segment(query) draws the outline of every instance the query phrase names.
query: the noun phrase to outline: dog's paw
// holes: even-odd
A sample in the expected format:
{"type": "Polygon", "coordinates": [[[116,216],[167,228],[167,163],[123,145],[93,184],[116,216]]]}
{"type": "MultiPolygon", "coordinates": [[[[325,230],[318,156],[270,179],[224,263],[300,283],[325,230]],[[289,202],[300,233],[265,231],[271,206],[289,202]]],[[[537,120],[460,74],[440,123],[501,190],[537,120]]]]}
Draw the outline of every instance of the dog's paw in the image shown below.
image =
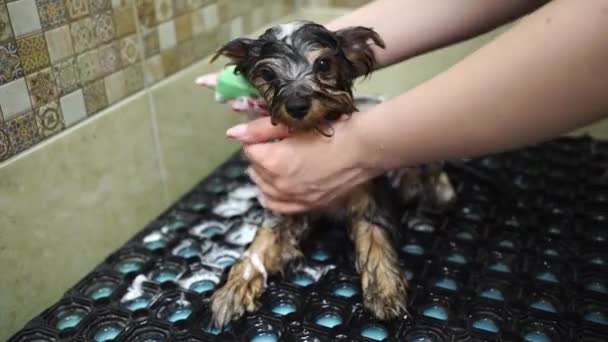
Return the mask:
{"type": "Polygon", "coordinates": [[[243,259],[236,263],[232,268],[226,283],[211,296],[210,301],[210,306],[212,313],[214,326],[221,329],[231,322],[240,318],[246,312],[252,312],[256,310],[258,306],[258,301],[264,290],[266,285],[266,275],[258,270],[248,259],[243,259]]]}
{"type": "Polygon", "coordinates": [[[405,275],[398,268],[381,265],[385,267],[379,267],[375,269],[366,271],[361,274],[362,280],[363,300],[365,308],[371,312],[378,320],[388,320],[400,318],[407,314],[407,305],[408,287],[405,275]]]}

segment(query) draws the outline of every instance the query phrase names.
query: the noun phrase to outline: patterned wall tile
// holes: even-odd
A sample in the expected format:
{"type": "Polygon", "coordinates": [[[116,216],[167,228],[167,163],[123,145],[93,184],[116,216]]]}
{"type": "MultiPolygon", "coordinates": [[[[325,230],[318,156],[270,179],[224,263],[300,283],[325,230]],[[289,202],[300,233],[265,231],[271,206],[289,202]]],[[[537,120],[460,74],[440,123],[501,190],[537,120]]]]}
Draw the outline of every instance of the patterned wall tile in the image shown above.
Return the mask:
{"type": "Polygon", "coordinates": [[[125,97],[127,93],[126,81],[123,69],[104,78],[104,83],[106,91],[108,103],[111,104],[115,103],[125,97]]]}
{"type": "Polygon", "coordinates": [[[143,67],[141,63],[137,63],[128,67],[124,71],[124,75],[126,83],[126,88],[127,94],[132,94],[142,89],[144,84],[143,67]]]}
{"type": "Polygon", "coordinates": [[[156,17],[156,21],[160,23],[161,22],[171,19],[173,16],[173,7],[172,0],[154,0],[154,4],[156,17]]]}
{"type": "Polygon", "coordinates": [[[244,32],[244,21],[242,16],[233,19],[230,23],[230,39],[235,39],[243,36],[244,32]]]}
{"type": "Polygon", "coordinates": [[[17,40],[18,51],[22,65],[26,74],[29,74],[45,67],[49,65],[50,61],[45,36],[41,33],[40,33],[17,40]]]}
{"type": "Polygon", "coordinates": [[[36,109],[54,100],[59,96],[59,92],[57,88],[55,79],[50,67],[37,73],[31,75],[27,77],[27,82],[30,93],[31,100],[33,108],[36,109]]]}
{"type": "Polygon", "coordinates": [[[137,15],[139,23],[145,27],[153,27],[156,23],[156,13],[154,0],[136,0],[136,7],[137,15]]]}
{"type": "Polygon", "coordinates": [[[121,53],[120,43],[117,41],[99,47],[99,54],[100,74],[104,76],[113,72],[117,70],[122,66],[121,53]]]}
{"type": "Polygon", "coordinates": [[[112,6],[111,0],[89,0],[89,8],[91,13],[95,13],[104,12],[109,10],[113,7],[112,6]]]}
{"type": "Polygon", "coordinates": [[[2,4],[1,6],[0,4],[0,42],[10,39],[13,37],[12,25],[10,20],[8,11],[6,5],[2,4]]]}
{"type": "Polygon", "coordinates": [[[192,39],[191,39],[181,43],[177,46],[177,50],[178,66],[180,69],[188,66],[193,63],[195,59],[194,50],[194,44],[192,39]]]}
{"type": "Polygon", "coordinates": [[[144,79],[145,85],[150,85],[156,82],[161,80],[164,76],[164,72],[162,64],[161,55],[159,54],[146,59],[144,69],[144,79]]]}
{"type": "Polygon", "coordinates": [[[62,60],[73,55],[74,51],[72,43],[72,39],[68,25],[64,25],[55,29],[45,32],[46,39],[49,52],[50,59],[52,63],[62,60]]]}
{"type": "Polygon", "coordinates": [[[200,59],[212,53],[218,48],[217,37],[214,31],[213,32],[205,33],[197,36],[193,39],[194,45],[193,49],[194,53],[196,59],[200,59]]]}
{"type": "Polygon", "coordinates": [[[25,79],[22,78],[0,86],[0,106],[1,104],[4,119],[7,120],[15,116],[23,113],[31,109],[31,103],[25,79]]]}
{"type": "Polygon", "coordinates": [[[180,43],[191,38],[192,38],[192,30],[191,17],[188,13],[175,19],[175,24],[176,38],[178,43],[180,43]]]}
{"type": "Polygon", "coordinates": [[[161,57],[163,69],[165,76],[173,74],[177,69],[177,57],[175,48],[165,50],[161,51],[161,57]]]}
{"type": "Polygon", "coordinates": [[[163,50],[175,47],[177,43],[175,26],[175,22],[172,20],[161,24],[158,27],[159,45],[161,50],[163,50]]]}
{"type": "Polygon", "coordinates": [[[53,101],[41,107],[35,111],[35,118],[39,136],[42,138],[46,138],[51,136],[62,130],[65,127],[62,111],[58,101],[53,101]]]}
{"type": "Polygon", "coordinates": [[[17,38],[31,33],[41,31],[41,24],[36,5],[34,0],[19,0],[7,4],[8,11],[11,19],[13,32],[17,38]]]}
{"type": "Polygon", "coordinates": [[[205,27],[206,31],[211,31],[215,29],[219,26],[219,12],[218,5],[215,3],[207,5],[200,10],[202,14],[205,27]]]}
{"type": "Polygon", "coordinates": [[[71,24],[71,29],[72,41],[74,49],[76,53],[80,53],[86,50],[96,46],[97,42],[97,38],[95,34],[94,24],[91,18],[87,17],[75,22],[71,24]]]}
{"type": "Polygon", "coordinates": [[[13,41],[10,41],[0,44],[0,85],[6,83],[10,82],[18,78],[23,77],[24,73],[23,69],[18,52],[16,43],[13,41]]]}
{"type": "Polygon", "coordinates": [[[60,101],[61,107],[63,112],[64,120],[66,127],[71,126],[80,121],[86,117],[86,109],[82,89],[79,89],[71,93],[62,97],[60,101]]]}
{"type": "Polygon", "coordinates": [[[68,23],[68,18],[67,11],[64,4],[63,0],[36,0],[37,5],[40,18],[41,25],[44,30],[48,30],[53,28],[68,23]]]}
{"type": "Polygon", "coordinates": [[[89,11],[88,0],[65,0],[68,12],[69,15],[72,20],[80,18],[89,14],[89,11]]]}
{"type": "Polygon", "coordinates": [[[6,127],[5,123],[1,122],[0,123],[0,161],[6,160],[12,156],[13,152],[10,144],[10,140],[7,127],[6,127]]]}
{"type": "Polygon", "coordinates": [[[160,48],[159,37],[157,29],[153,29],[148,32],[144,34],[144,54],[147,58],[148,57],[158,54],[160,52],[160,48]]]}
{"type": "Polygon", "coordinates": [[[205,24],[203,18],[202,12],[198,10],[197,10],[187,14],[191,16],[190,17],[192,34],[197,35],[203,33],[205,29],[205,24]]]}
{"type": "Polygon", "coordinates": [[[66,60],[56,64],[52,67],[55,78],[59,89],[61,94],[66,94],[71,92],[75,90],[80,84],[80,79],[75,56],[66,60]]]}
{"type": "Polygon", "coordinates": [[[80,79],[84,83],[94,80],[100,76],[101,72],[101,68],[97,49],[93,49],[82,54],[77,57],[77,61],[80,79]]]}
{"type": "Polygon", "coordinates": [[[27,149],[37,143],[40,139],[35,118],[33,112],[28,112],[12,119],[6,122],[6,127],[8,135],[9,135],[10,143],[13,153],[16,154],[27,149]]]}
{"type": "Polygon", "coordinates": [[[120,49],[123,66],[127,66],[135,63],[141,59],[141,54],[139,46],[136,35],[132,35],[121,40],[120,45],[120,49]]]}
{"type": "Polygon", "coordinates": [[[94,15],[95,34],[99,42],[107,42],[112,40],[115,36],[115,28],[112,13],[110,11],[94,15]]]}
{"type": "Polygon", "coordinates": [[[84,97],[86,109],[89,116],[107,107],[108,103],[104,81],[105,80],[101,79],[91,83],[84,87],[84,97]]]}
{"type": "Polygon", "coordinates": [[[131,34],[136,32],[136,28],[134,14],[132,6],[123,6],[125,7],[120,7],[113,10],[114,21],[116,29],[116,37],[122,37],[126,35],[131,34]]]}
{"type": "Polygon", "coordinates": [[[188,0],[172,0],[173,4],[174,14],[174,16],[179,16],[187,12],[188,10],[188,0]]]}

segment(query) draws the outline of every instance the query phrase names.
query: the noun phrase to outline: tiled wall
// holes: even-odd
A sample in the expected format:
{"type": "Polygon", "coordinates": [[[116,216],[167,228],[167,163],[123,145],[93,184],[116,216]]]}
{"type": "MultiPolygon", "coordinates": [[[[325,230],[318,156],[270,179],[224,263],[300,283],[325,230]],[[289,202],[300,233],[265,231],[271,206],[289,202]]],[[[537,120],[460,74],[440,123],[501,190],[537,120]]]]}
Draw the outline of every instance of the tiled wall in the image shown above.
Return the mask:
{"type": "Polygon", "coordinates": [[[257,0],[253,1],[227,0],[12,0],[0,0],[0,162],[20,153],[53,135],[97,113],[105,108],[209,55],[219,42],[252,30],[293,10],[294,0],[257,0]]]}

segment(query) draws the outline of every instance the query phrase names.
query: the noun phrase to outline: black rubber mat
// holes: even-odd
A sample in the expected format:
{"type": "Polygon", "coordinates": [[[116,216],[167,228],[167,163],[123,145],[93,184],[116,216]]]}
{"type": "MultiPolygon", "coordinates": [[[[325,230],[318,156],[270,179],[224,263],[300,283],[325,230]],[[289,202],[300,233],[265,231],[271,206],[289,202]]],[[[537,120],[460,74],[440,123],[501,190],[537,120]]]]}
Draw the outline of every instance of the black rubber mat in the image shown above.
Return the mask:
{"type": "Polygon", "coordinates": [[[262,214],[255,198],[256,190],[244,175],[245,163],[241,155],[236,155],[87,275],[55,304],[33,319],[9,341],[247,341],[262,342],[285,341],[535,341],[608,341],[608,144],[586,138],[563,138],[545,144],[504,154],[449,163],[448,172],[457,188],[459,199],[457,206],[444,214],[423,210],[405,211],[401,220],[405,238],[401,243],[401,258],[411,285],[409,315],[406,319],[390,322],[374,322],[362,307],[358,277],[353,267],[352,249],[341,227],[323,227],[304,247],[308,260],[305,270],[282,278],[270,277],[260,310],[234,322],[224,331],[209,329],[209,313],[205,301],[253,237],[262,214]]]}

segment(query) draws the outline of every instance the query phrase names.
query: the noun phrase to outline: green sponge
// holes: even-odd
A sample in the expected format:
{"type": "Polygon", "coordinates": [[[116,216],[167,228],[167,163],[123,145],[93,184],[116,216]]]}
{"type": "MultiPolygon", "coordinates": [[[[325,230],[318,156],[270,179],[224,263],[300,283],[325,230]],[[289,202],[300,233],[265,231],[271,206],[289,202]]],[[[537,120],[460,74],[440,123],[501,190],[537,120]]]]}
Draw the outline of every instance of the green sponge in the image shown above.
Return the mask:
{"type": "Polygon", "coordinates": [[[217,80],[215,96],[217,101],[222,102],[240,97],[258,97],[259,93],[257,89],[252,86],[242,75],[237,75],[235,72],[235,66],[227,66],[220,74],[217,80]]]}

